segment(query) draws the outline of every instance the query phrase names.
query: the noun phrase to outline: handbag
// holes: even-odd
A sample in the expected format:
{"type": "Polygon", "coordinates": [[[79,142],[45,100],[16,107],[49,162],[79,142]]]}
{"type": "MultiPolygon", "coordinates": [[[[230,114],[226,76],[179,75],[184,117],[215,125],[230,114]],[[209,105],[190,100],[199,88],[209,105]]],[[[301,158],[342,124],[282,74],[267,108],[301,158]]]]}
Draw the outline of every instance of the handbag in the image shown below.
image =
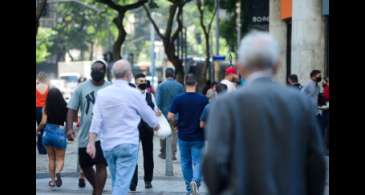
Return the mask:
{"type": "Polygon", "coordinates": [[[160,129],[155,132],[155,135],[160,138],[163,139],[164,139],[168,136],[171,135],[172,131],[171,132],[171,127],[165,116],[162,113],[159,117],[158,115],[158,120],[160,127],[160,129]]]}

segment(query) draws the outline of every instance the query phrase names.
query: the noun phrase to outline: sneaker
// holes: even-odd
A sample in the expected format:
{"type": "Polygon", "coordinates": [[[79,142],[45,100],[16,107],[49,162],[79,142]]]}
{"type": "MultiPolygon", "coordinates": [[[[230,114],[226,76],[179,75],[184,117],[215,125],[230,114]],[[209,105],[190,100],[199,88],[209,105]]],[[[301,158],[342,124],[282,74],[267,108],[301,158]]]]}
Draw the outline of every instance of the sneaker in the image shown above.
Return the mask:
{"type": "Polygon", "coordinates": [[[148,189],[152,188],[152,186],[151,182],[147,182],[146,180],[145,184],[145,188],[148,189]]]}
{"type": "Polygon", "coordinates": [[[193,195],[198,195],[199,191],[198,193],[198,187],[196,182],[195,181],[191,181],[190,185],[191,187],[192,192],[190,193],[193,195]]]}

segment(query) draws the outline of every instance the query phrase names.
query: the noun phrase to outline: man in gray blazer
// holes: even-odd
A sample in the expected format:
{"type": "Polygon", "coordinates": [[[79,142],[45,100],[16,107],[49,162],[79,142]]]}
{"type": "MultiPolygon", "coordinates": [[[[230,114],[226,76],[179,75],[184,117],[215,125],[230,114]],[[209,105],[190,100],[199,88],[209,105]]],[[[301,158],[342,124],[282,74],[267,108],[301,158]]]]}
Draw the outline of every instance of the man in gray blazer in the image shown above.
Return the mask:
{"type": "Polygon", "coordinates": [[[208,119],[206,132],[208,144],[206,153],[203,162],[203,173],[205,182],[211,195],[223,194],[228,195],[319,195],[324,194],[325,170],[324,146],[315,116],[316,109],[310,99],[302,95],[298,91],[275,82],[272,78],[276,72],[279,62],[280,51],[277,43],[270,34],[263,32],[251,32],[241,42],[239,51],[238,66],[241,74],[246,80],[245,86],[234,92],[222,95],[213,102],[208,119]]]}

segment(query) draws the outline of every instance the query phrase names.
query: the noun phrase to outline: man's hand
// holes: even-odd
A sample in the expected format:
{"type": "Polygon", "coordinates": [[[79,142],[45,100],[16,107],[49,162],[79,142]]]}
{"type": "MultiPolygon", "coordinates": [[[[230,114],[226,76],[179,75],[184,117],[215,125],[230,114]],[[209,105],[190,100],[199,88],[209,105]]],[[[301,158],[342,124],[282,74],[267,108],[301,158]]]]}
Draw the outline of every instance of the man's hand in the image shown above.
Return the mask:
{"type": "Polygon", "coordinates": [[[157,131],[160,129],[160,125],[159,124],[152,130],[157,131]]]}
{"type": "Polygon", "coordinates": [[[91,143],[89,142],[87,146],[87,152],[92,159],[96,158],[95,157],[96,151],[95,147],[95,143],[91,143]]]}
{"type": "Polygon", "coordinates": [[[74,141],[75,137],[75,133],[74,133],[73,129],[68,129],[67,132],[67,137],[69,141],[74,141]]]}

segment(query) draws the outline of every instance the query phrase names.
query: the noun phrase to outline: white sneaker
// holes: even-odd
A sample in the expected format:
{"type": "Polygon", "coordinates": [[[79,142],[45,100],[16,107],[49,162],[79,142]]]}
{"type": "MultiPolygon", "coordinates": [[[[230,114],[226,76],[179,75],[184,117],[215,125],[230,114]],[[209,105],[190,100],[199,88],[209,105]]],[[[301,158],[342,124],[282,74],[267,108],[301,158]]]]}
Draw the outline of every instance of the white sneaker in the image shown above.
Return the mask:
{"type": "Polygon", "coordinates": [[[198,195],[199,191],[198,193],[198,187],[196,182],[195,181],[191,181],[190,185],[191,187],[192,192],[190,193],[193,195],[198,195]]]}

